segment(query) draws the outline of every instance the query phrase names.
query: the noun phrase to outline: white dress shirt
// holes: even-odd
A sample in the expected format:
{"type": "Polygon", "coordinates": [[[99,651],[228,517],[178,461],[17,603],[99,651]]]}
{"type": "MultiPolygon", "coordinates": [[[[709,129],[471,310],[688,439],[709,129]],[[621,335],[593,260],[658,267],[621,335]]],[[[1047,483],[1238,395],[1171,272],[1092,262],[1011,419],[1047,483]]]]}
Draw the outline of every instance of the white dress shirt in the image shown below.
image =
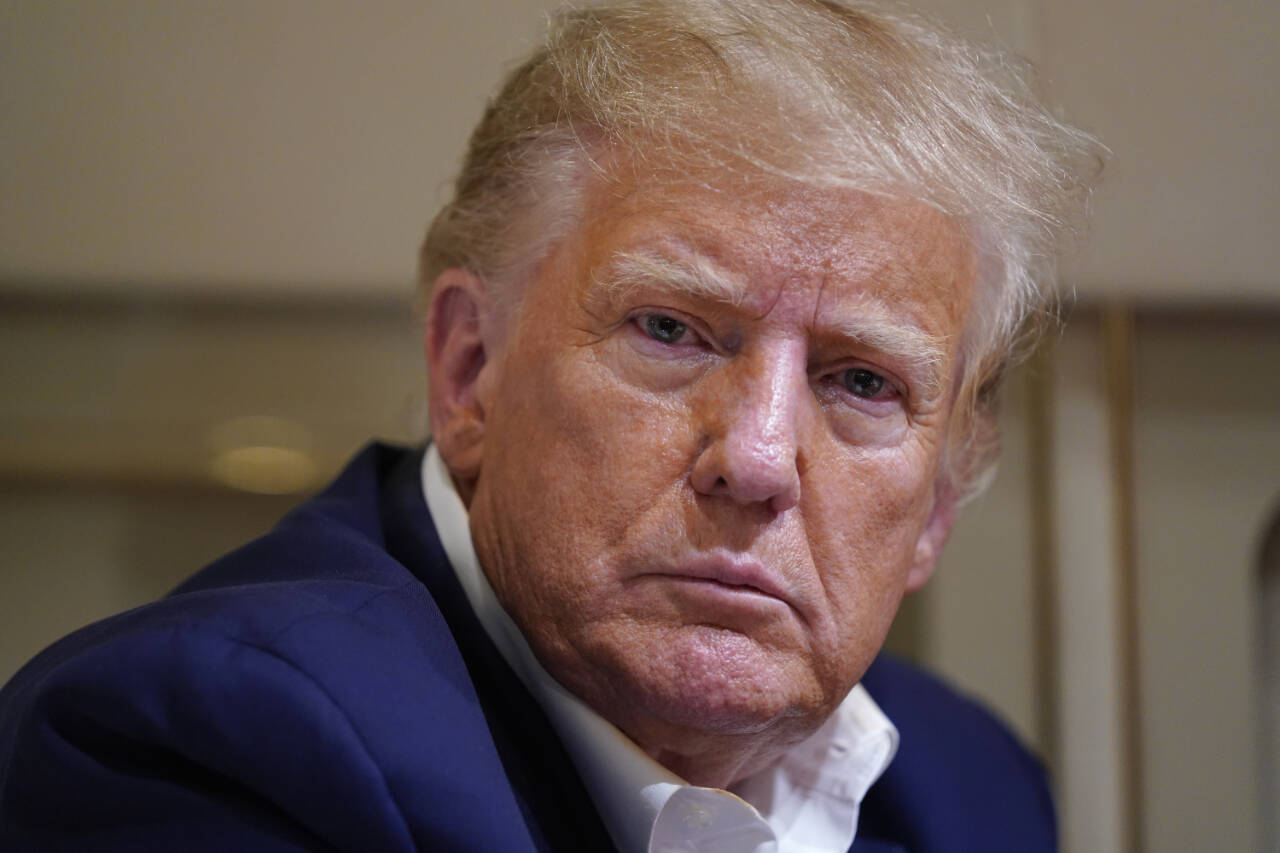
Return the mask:
{"type": "Polygon", "coordinates": [[[836,711],[814,734],[789,750],[777,762],[733,786],[732,791],[690,785],[652,759],[619,730],[563,688],[540,665],[518,628],[500,605],[476,557],[470,534],[468,514],[434,445],[430,446],[424,458],[421,477],[425,499],[448,559],[484,630],[548,715],[618,848],[625,853],[824,853],[847,850],[856,834],[859,806],[868,789],[887,767],[897,749],[898,732],[861,685],[856,685],[836,711]]]}

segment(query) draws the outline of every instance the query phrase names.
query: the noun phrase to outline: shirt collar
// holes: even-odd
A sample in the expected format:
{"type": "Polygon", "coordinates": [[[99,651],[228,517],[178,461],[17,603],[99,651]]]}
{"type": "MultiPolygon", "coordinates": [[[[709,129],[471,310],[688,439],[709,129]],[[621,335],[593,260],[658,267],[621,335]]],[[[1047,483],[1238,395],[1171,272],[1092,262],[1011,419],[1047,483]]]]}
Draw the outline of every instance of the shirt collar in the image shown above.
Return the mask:
{"type": "Polygon", "coordinates": [[[650,840],[672,816],[666,807],[674,800],[688,800],[692,813],[704,814],[700,801],[707,796],[725,795],[760,814],[778,837],[777,850],[846,850],[853,841],[861,799],[892,760],[900,735],[861,685],[857,685],[824,725],[771,766],[733,786],[733,794],[693,787],[648,756],[626,735],[562,687],[540,665],[517,626],[501,606],[479,564],[471,538],[468,513],[434,444],[424,455],[421,474],[424,497],[448,559],[482,627],[508,663],[549,716],[617,846],[628,853],[650,851],[650,840]]]}

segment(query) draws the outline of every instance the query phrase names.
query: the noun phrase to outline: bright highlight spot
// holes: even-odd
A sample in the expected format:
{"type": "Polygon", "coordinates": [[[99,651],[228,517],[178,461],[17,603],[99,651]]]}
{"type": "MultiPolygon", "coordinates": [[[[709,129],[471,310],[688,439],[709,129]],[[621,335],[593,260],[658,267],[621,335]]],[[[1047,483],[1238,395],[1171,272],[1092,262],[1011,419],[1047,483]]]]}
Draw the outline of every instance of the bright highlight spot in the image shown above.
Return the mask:
{"type": "Polygon", "coordinates": [[[235,489],[261,494],[288,494],[304,491],[314,485],[318,476],[317,466],[307,448],[311,443],[308,431],[299,424],[274,416],[247,416],[226,421],[210,431],[209,438],[213,453],[209,471],[217,481],[235,489]]]}

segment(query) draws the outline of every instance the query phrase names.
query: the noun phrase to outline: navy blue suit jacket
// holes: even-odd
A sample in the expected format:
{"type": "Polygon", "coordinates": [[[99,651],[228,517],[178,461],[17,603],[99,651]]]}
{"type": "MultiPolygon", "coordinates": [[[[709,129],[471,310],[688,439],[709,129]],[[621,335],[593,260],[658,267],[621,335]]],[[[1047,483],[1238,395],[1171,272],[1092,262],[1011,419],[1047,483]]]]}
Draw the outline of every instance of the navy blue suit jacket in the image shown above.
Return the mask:
{"type": "MultiPolygon", "coordinates": [[[[449,568],[420,493],[418,453],[375,446],[364,451],[324,493],[287,515],[271,533],[206,568],[165,599],[92,625],[56,643],[15,676],[0,694],[0,850],[349,851],[598,851],[613,847],[571,763],[544,716],[482,632],[449,568]]],[[[1042,773],[1036,762],[986,713],[912,667],[881,657],[863,682],[903,734],[900,752],[864,804],[856,852],[913,851],[920,853],[1032,852],[1054,850],[1054,816],[1042,773]]]]}

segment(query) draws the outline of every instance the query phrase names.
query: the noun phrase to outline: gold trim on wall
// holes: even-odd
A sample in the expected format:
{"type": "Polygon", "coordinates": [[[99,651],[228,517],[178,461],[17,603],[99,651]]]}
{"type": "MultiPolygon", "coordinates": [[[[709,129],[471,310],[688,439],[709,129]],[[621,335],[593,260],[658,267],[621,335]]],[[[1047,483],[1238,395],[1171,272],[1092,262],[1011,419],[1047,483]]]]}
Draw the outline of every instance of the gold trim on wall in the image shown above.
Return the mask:
{"type": "Polygon", "coordinates": [[[1055,522],[1056,512],[1052,474],[1053,434],[1052,341],[1040,344],[1028,360],[1024,376],[1027,391],[1025,409],[1028,425],[1028,470],[1031,527],[1032,585],[1035,722],[1039,742],[1048,766],[1057,771],[1061,769],[1060,669],[1059,631],[1056,598],[1058,584],[1057,573],[1055,522]]]}
{"type": "Polygon", "coordinates": [[[1118,654],[1119,660],[1120,729],[1122,744],[1122,813],[1125,817],[1126,850],[1139,853],[1145,850],[1143,815],[1143,745],[1139,610],[1134,471],[1133,397],[1134,325],[1132,308],[1123,303],[1112,303],[1103,307],[1101,317],[1109,435],[1110,439],[1112,490],[1115,500],[1115,550],[1118,654]]]}

